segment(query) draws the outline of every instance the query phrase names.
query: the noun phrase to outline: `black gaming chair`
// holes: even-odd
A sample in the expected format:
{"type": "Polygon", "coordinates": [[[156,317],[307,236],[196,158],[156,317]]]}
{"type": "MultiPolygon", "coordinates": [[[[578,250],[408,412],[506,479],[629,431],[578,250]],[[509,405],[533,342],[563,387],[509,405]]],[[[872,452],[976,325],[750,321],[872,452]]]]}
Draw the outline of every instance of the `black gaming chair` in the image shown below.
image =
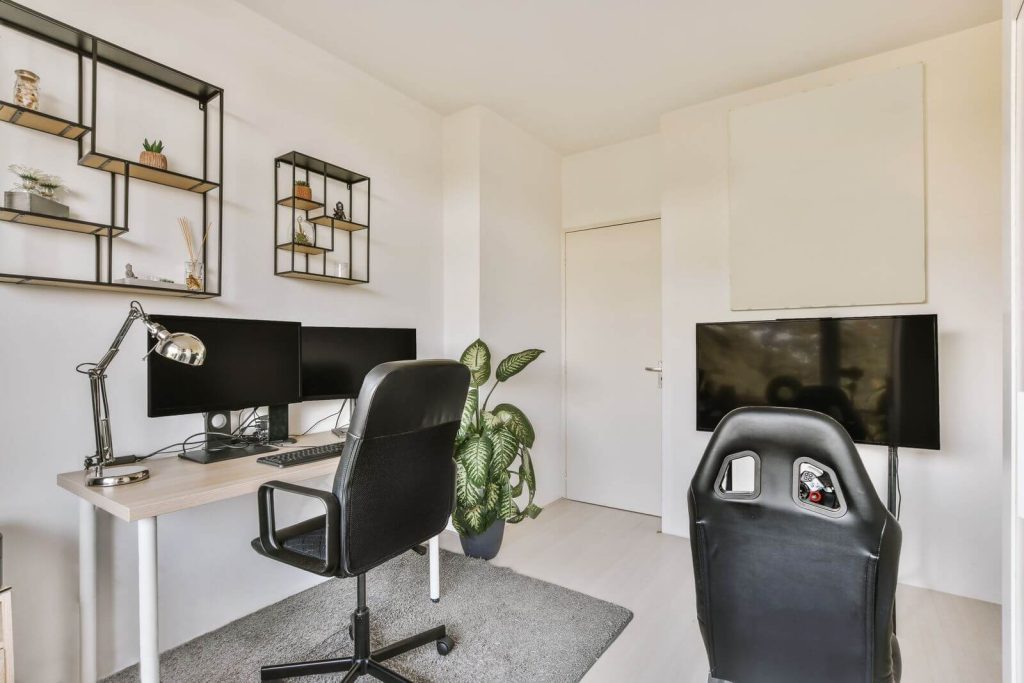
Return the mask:
{"type": "Polygon", "coordinates": [[[262,555],[323,576],[357,578],[357,606],[351,617],[350,632],[354,640],[354,657],[269,666],[261,669],[261,680],[346,672],[345,683],[364,675],[395,683],[408,680],[380,664],[387,659],[436,641],[438,652],[444,656],[454,646],[443,625],[370,653],[369,611],[366,606],[365,573],[442,532],[455,504],[454,444],[469,385],[468,369],[455,361],[425,360],[384,363],[370,372],[363,383],[334,480],[333,493],[282,482],[269,482],[259,490],[260,536],[252,545],[262,555]],[[283,529],[274,528],[274,490],[317,498],[325,505],[326,514],[283,529]]]}
{"type": "Polygon", "coordinates": [[[881,503],[849,435],[832,418],[807,410],[780,408],[741,408],[730,413],[719,424],[699,464],[689,492],[691,540],[697,598],[697,614],[710,664],[709,683],[899,683],[901,664],[893,614],[901,540],[900,525],[881,503]],[[728,481],[742,458],[747,458],[744,481],[728,481]]]}

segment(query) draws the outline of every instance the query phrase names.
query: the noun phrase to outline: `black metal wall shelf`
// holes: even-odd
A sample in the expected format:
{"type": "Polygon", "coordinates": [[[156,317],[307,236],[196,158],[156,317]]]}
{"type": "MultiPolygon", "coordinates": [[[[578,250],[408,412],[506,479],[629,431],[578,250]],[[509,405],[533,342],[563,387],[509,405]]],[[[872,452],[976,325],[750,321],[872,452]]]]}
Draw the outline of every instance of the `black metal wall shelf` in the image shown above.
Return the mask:
{"type": "Polygon", "coordinates": [[[289,278],[309,280],[350,285],[367,284],[368,280],[353,279],[334,276],[312,272],[298,271],[293,270],[277,272],[276,275],[289,278]]]}
{"type": "Polygon", "coordinates": [[[72,121],[0,101],[0,121],[78,141],[78,164],[106,172],[110,175],[110,221],[96,222],[0,209],[0,221],[92,235],[95,241],[95,278],[90,280],[32,275],[0,274],[0,282],[43,285],[135,294],[150,294],[188,298],[211,298],[220,296],[223,246],[223,198],[222,194],[224,121],[223,89],[137,54],[8,0],[0,0],[0,24],[73,53],[77,55],[78,121],[72,121]],[[110,67],[194,100],[202,114],[202,174],[200,178],[131,161],[97,150],[97,86],[100,65],[110,67]],[[216,240],[202,239],[203,289],[199,291],[114,282],[113,278],[114,238],[126,234],[130,220],[129,190],[130,180],[139,180],[187,191],[202,198],[202,228],[211,224],[210,192],[216,191],[216,240]],[[210,104],[218,100],[217,115],[216,180],[210,179],[210,104]],[[211,286],[210,250],[216,244],[215,287],[211,286]],[[91,97],[86,102],[85,73],[91,68],[91,97]],[[116,225],[116,204],[122,205],[121,216],[123,226],[116,225]],[[121,178],[120,197],[116,178],[121,178]],[[91,114],[86,125],[86,110],[91,114]]]}
{"type": "Polygon", "coordinates": [[[218,183],[171,171],[165,170],[100,153],[89,152],[78,161],[80,165],[124,176],[127,170],[129,177],[174,188],[203,194],[219,187],[218,183]]]}
{"type": "Polygon", "coordinates": [[[371,182],[369,177],[296,151],[275,158],[274,197],[280,197],[278,171],[284,163],[291,167],[289,190],[294,190],[296,180],[302,180],[312,187],[311,176],[322,181],[315,186],[321,188],[323,201],[292,196],[275,200],[274,243],[274,274],[284,277],[348,285],[369,283],[370,247],[370,223],[371,182]],[[366,223],[337,218],[327,214],[330,205],[328,181],[337,181],[347,188],[347,206],[350,213],[353,207],[353,187],[365,183],[366,223]],[[348,277],[328,274],[327,254],[336,251],[335,230],[340,230],[347,235],[348,277]],[[354,254],[353,234],[365,230],[365,279],[352,277],[354,254]],[[296,221],[301,211],[304,219],[314,224],[312,245],[293,241],[296,221]],[[280,207],[290,210],[288,241],[280,244],[280,207]],[[330,247],[319,243],[320,235],[314,226],[329,228],[330,247]],[[280,269],[280,251],[289,254],[285,270],[280,269]],[[317,264],[311,269],[310,257],[320,257],[319,272],[315,272],[317,264]],[[321,210],[319,215],[310,216],[309,211],[321,210]]]}
{"type": "Polygon", "coordinates": [[[312,255],[321,255],[334,250],[330,247],[318,246],[296,242],[289,242],[276,245],[278,249],[284,251],[290,251],[294,250],[297,253],[312,255]]]}
{"type": "Polygon", "coordinates": [[[293,196],[280,199],[277,203],[281,206],[288,208],[296,208],[303,211],[308,211],[324,207],[322,203],[293,196]]]}
{"type": "Polygon", "coordinates": [[[335,229],[345,230],[353,232],[368,229],[368,225],[361,224],[349,221],[338,219],[325,215],[309,217],[309,221],[315,224],[328,227],[335,229]]]}
{"type": "Polygon", "coordinates": [[[0,221],[45,228],[61,230],[89,235],[106,236],[108,232],[112,232],[112,237],[118,237],[128,232],[128,228],[108,225],[72,218],[64,218],[43,214],[0,208],[0,221]]]}
{"type": "Polygon", "coordinates": [[[201,102],[207,102],[221,94],[222,89],[87,33],[13,2],[5,0],[0,5],[0,23],[16,30],[75,53],[89,59],[95,58],[98,62],[201,102]]]}
{"type": "Polygon", "coordinates": [[[0,121],[6,122],[72,140],[78,140],[91,130],[88,126],[38,111],[25,108],[9,102],[0,101],[0,121]]]}
{"type": "Polygon", "coordinates": [[[15,284],[29,284],[70,288],[133,294],[148,294],[198,299],[208,299],[220,296],[218,293],[161,288],[137,285],[128,285],[119,283],[97,282],[85,280],[58,278],[39,276],[10,274],[0,273],[0,282],[15,284]]]}

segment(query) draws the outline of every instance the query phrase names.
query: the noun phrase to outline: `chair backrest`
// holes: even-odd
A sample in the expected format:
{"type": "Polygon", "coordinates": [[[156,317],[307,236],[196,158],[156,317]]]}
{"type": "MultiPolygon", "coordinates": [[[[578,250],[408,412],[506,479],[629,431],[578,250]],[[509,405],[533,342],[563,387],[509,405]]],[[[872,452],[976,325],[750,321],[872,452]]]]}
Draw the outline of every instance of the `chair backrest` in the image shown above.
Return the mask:
{"type": "Polygon", "coordinates": [[[901,542],[900,526],[880,501],[849,435],[832,418],[807,410],[780,408],[742,408],[727,415],[717,428],[696,471],[689,492],[692,550],[697,593],[698,618],[714,678],[731,683],[889,682],[894,680],[892,617],[901,542]],[[837,491],[817,505],[802,496],[799,487],[800,471],[809,467],[825,473],[837,491]],[[723,491],[723,480],[730,463],[752,456],[753,481],[740,492],[723,491]]]}
{"type": "Polygon", "coordinates": [[[442,532],[455,504],[454,444],[468,391],[469,370],[458,362],[445,360],[416,360],[385,363],[374,368],[364,380],[349,428],[347,440],[334,480],[334,492],[341,504],[341,569],[349,576],[360,574],[442,532]]]}

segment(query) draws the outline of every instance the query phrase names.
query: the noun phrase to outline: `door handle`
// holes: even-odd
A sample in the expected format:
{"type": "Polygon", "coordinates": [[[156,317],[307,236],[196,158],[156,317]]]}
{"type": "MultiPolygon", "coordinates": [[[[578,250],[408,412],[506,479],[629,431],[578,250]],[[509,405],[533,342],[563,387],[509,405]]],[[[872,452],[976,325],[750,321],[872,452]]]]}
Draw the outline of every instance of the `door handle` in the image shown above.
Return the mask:
{"type": "Polygon", "coordinates": [[[660,363],[656,366],[645,366],[643,370],[650,372],[662,373],[663,371],[662,364],[660,363]]]}

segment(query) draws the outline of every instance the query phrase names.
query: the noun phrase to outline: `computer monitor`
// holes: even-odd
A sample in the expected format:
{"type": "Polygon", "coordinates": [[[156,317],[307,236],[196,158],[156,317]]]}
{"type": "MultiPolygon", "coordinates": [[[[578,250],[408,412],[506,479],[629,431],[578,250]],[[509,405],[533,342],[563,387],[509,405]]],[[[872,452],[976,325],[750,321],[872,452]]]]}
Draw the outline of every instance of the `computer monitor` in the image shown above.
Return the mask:
{"type": "Polygon", "coordinates": [[[357,398],[365,376],[376,366],[385,362],[400,360],[411,360],[416,358],[416,330],[403,328],[308,327],[302,326],[302,399],[307,400],[357,398]]]}
{"type": "Polygon", "coordinates": [[[148,358],[148,416],[153,417],[243,409],[252,407],[280,405],[301,401],[300,351],[301,325],[296,322],[271,321],[165,315],[151,315],[151,319],[172,330],[186,331],[198,337],[207,348],[207,358],[203,366],[191,367],[151,354],[148,358]]]}

